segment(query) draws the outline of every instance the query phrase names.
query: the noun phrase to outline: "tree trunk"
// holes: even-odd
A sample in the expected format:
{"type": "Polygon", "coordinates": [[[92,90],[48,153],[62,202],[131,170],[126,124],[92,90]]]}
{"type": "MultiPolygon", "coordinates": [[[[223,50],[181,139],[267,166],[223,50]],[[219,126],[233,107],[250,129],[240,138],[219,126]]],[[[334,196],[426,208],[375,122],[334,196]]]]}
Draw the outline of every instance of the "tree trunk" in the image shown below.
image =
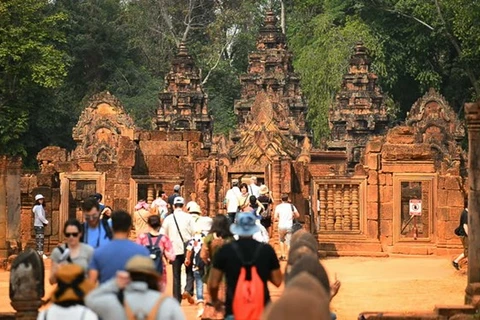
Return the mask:
{"type": "Polygon", "coordinates": [[[280,0],[281,4],[281,25],[282,33],[284,34],[286,33],[286,29],[285,12],[285,0],[280,0]]]}

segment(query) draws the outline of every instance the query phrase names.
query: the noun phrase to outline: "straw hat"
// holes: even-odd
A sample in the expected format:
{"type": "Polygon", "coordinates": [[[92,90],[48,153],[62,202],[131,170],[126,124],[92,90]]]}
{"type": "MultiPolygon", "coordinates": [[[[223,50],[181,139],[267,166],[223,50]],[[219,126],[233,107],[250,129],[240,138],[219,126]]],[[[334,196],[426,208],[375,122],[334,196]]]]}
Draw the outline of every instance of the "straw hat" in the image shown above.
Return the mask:
{"type": "Polygon", "coordinates": [[[128,261],[125,267],[126,271],[140,273],[150,275],[155,277],[159,277],[160,276],[155,267],[153,260],[149,257],[137,255],[128,260],[128,261]]]}
{"type": "Polygon", "coordinates": [[[259,192],[262,195],[268,194],[269,192],[269,190],[267,186],[266,185],[262,185],[261,187],[260,185],[259,192]]]}
{"type": "Polygon", "coordinates": [[[85,296],[96,287],[90,280],[85,278],[85,270],[77,264],[66,264],[65,265],[61,265],[55,274],[58,284],[51,298],[52,303],[57,303],[71,301],[76,301],[83,302],[85,296]]]}

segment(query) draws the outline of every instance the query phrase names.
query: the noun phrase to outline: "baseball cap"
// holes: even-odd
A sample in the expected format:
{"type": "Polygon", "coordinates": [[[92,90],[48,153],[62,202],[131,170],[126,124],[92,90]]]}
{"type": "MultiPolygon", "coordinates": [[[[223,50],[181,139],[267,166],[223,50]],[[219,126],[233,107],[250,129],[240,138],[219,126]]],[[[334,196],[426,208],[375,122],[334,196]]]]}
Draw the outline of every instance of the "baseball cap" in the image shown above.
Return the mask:
{"type": "Polygon", "coordinates": [[[179,191],[181,188],[181,186],[179,185],[175,185],[174,187],[174,191],[179,191]]]}

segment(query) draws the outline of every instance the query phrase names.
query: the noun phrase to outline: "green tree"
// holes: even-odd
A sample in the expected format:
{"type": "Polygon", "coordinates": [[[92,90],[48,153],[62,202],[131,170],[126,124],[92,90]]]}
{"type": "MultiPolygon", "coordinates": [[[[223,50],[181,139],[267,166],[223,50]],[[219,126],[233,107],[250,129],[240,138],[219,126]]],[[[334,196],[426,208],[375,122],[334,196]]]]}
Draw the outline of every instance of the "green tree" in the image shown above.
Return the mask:
{"type": "Polygon", "coordinates": [[[0,139],[1,153],[11,155],[26,154],[26,140],[32,139],[30,129],[41,125],[34,116],[41,104],[39,97],[60,86],[67,72],[66,55],[59,47],[66,39],[61,27],[67,17],[61,13],[52,13],[51,6],[47,0],[5,0],[0,2],[0,139]]]}

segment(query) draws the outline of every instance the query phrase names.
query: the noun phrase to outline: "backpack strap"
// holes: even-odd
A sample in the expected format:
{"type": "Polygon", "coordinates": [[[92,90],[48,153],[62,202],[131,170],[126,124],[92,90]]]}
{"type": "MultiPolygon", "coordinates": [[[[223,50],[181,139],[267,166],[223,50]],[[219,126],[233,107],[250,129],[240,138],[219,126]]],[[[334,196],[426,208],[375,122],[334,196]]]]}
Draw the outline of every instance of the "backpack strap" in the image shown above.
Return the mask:
{"type": "Polygon", "coordinates": [[[159,311],[162,304],[168,297],[166,294],[162,294],[162,295],[157,301],[150,311],[146,318],[146,320],[153,320],[157,319],[157,316],[159,311]]]}
{"type": "Polygon", "coordinates": [[[104,219],[101,219],[101,224],[102,224],[106,234],[106,237],[108,237],[108,239],[112,239],[113,237],[112,229],[111,228],[109,224],[108,225],[108,220],[104,219]]]}
{"type": "Polygon", "coordinates": [[[159,247],[159,243],[162,237],[162,235],[160,234],[158,235],[154,244],[153,245],[152,236],[150,233],[146,233],[149,243],[149,246],[154,246],[159,247]]]}

